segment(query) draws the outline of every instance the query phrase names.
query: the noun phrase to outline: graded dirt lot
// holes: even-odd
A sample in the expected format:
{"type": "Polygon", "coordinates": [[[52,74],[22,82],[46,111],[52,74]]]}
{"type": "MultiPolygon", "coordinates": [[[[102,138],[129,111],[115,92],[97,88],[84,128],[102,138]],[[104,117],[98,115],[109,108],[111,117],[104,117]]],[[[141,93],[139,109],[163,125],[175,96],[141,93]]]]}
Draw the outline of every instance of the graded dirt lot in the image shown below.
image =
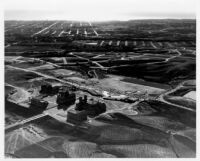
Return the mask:
{"type": "Polygon", "coordinates": [[[184,95],[184,97],[194,99],[192,100],[196,100],[196,91],[192,91],[184,95]]]}
{"type": "Polygon", "coordinates": [[[99,86],[106,89],[107,88],[113,88],[123,92],[128,91],[130,91],[134,93],[141,93],[139,92],[143,93],[147,92],[149,94],[159,94],[165,91],[164,89],[160,89],[160,88],[153,87],[146,85],[147,86],[143,85],[137,84],[126,82],[123,81],[123,77],[118,76],[114,76],[113,75],[109,76],[109,78],[105,78],[105,79],[99,81],[99,86]]]}

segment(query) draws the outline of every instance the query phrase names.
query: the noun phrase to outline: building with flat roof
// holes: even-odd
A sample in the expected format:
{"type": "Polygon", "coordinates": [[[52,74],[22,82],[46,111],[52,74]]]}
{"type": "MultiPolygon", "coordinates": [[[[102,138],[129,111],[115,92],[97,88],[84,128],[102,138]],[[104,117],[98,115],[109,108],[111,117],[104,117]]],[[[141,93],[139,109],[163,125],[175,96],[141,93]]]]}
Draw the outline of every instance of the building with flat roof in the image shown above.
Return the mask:
{"type": "Polygon", "coordinates": [[[83,122],[81,121],[86,121],[87,119],[87,115],[88,115],[87,111],[83,110],[82,111],[78,111],[74,109],[70,110],[69,110],[67,114],[67,122],[76,123],[83,122]]]}

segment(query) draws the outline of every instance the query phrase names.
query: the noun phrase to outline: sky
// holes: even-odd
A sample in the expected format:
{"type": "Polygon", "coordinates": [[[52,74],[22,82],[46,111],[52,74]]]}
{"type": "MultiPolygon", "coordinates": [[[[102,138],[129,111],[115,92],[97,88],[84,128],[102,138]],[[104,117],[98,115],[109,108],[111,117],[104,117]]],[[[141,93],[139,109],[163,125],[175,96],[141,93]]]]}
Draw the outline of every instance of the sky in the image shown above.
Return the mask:
{"type": "Polygon", "coordinates": [[[196,16],[196,0],[4,0],[4,14],[5,20],[62,20],[95,21],[118,20],[145,19],[163,19],[167,18],[174,19],[194,19],[196,16]]]}

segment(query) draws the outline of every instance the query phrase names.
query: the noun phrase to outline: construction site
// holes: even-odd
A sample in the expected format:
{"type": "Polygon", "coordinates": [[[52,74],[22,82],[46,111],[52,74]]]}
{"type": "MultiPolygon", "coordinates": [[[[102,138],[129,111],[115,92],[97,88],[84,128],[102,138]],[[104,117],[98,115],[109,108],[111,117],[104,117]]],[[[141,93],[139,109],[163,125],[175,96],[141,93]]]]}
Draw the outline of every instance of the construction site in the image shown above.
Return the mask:
{"type": "Polygon", "coordinates": [[[165,20],[141,20],[98,22],[76,21],[5,21],[5,144],[4,150],[6,158],[131,158],[196,158],[196,20],[165,20]]]}

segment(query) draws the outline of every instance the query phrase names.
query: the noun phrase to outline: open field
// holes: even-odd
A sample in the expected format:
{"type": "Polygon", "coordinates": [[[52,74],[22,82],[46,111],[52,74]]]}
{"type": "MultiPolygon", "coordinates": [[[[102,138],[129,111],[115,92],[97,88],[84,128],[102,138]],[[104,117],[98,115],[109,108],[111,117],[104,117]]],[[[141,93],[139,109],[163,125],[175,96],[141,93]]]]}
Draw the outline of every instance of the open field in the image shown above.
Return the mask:
{"type": "Polygon", "coordinates": [[[186,157],[190,157],[194,156],[194,149],[191,149],[189,142],[182,143],[183,149],[178,146],[176,146],[180,140],[176,140],[177,136],[176,138],[172,138],[168,137],[168,134],[162,134],[161,136],[159,131],[149,129],[148,127],[139,128],[140,124],[135,127],[131,127],[123,125],[109,124],[112,122],[104,123],[94,120],[90,125],[89,129],[85,130],[74,128],[70,128],[69,125],[61,123],[52,118],[46,118],[42,123],[37,120],[37,122],[27,125],[19,129],[12,132],[7,133],[5,140],[7,144],[5,148],[6,153],[12,153],[19,157],[31,158],[37,157],[44,158],[49,157],[55,153],[61,152],[58,156],[73,157],[93,157],[97,155],[97,152],[99,157],[174,157],[181,156],[186,149],[189,155],[186,157]],[[179,147],[178,153],[172,150],[179,147]],[[175,146],[169,143],[175,143],[175,146]],[[157,152],[155,154],[154,147],[157,152]],[[149,148],[152,150],[145,150],[149,148]],[[143,156],[141,152],[141,151],[143,151],[143,156]]]}

